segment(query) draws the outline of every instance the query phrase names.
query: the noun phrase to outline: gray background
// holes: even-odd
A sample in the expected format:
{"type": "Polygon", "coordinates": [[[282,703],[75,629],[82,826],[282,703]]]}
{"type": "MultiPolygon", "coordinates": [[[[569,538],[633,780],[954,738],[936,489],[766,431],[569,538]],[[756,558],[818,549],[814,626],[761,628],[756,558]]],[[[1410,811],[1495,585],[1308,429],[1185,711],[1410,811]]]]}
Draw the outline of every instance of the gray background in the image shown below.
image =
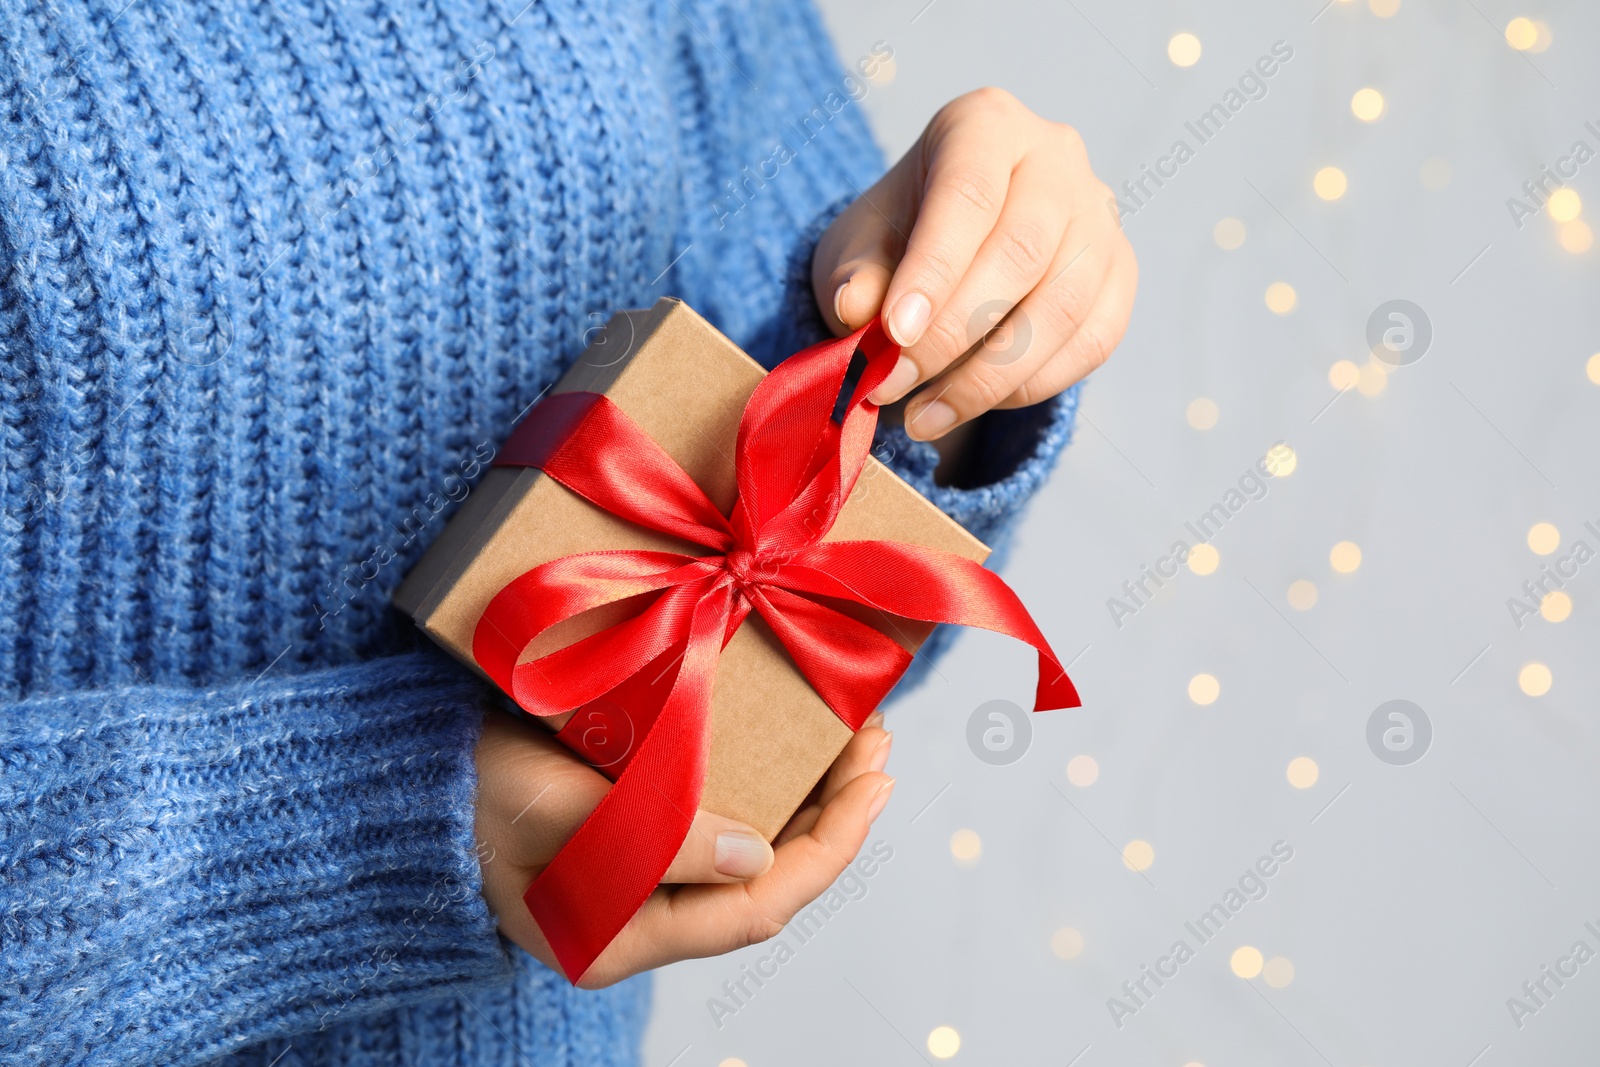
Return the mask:
{"type": "MultiPolygon", "coordinates": [[[[1595,641],[1600,610],[1600,559],[1570,580],[1571,618],[1514,623],[1506,601],[1578,539],[1600,549],[1600,494],[1594,481],[1600,390],[1584,373],[1600,342],[1594,296],[1597,251],[1569,254],[1545,214],[1514,226],[1506,199],[1600,124],[1600,9],[1572,0],[1525,9],[1505,0],[1404,0],[1395,17],[1377,18],[1364,0],[1185,3],[823,2],[830,29],[847,62],[885,39],[896,51],[896,74],[862,102],[890,159],[905,151],[939,103],[990,83],[1082,131],[1099,174],[1115,188],[1157,157],[1280,38],[1295,56],[1125,227],[1143,266],[1139,302],[1125,343],[1087,387],[1077,439],[1024,523],[1005,572],[1072,667],[1087,706],[1035,717],[1031,750],[1012,766],[982,764],[965,743],[967,717],[983,701],[1031,697],[1031,655],[1006,640],[968,631],[930,683],[891,712],[897,794],[873,831],[895,854],[842,911],[719,1030],[706,1002],[767,948],[661,971],[647,1061],[653,1066],[915,1064],[937,1025],[960,1031],[959,1064],[1482,1065],[1597,1062],[1600,960],[1590,962],[1518,1029],[1505,1001],[1581,939],[1600,951],[1600,865],[1596,861],[1595,641]],[[1297,451],[1297,469],[1235,515],[1215,540],[1222,566],[1204,578],[1184,570],[1119,631],[1105,605],[1279,439],[1297,451]],[[1248,904],[1119,1030],[1106,1002],[1186,931],[1278,839],[1295,849],[1260,901],[1248,904]],[[1365,363],[1368,314],[1393,297],[1417,302],[1437,334],[1425,359],[1394,371],[1381,395],[1338,394],[1327,376],[1336,359],[1365,363]],[[1368,715],[1393,697],[1417,701],[1434,724],[1432,748],[1410,767],[1383,764],[1365,742],[1368,715]],[[1294,964],[1285,988],[1232,974],[1229,955],[1242,944],[1294,964]],[[1518,14],[1548,22],[1552,46],[1537,54],[1512,51],[1502,30],[1518,14]],[[1367,85],[1384,93],[1388,113],[1372,125],[1351,116],[1351,94],[1367,85]],[[1537,699],[1518,690],[1518,671],[1531,660],[1549,665],[1555,684],[1537,699]],[[1318,200],[1311,176],[1331,163],[1350,177],[1342,200],[1318,200]],[[1201,61],[1180,70],[1165,52],[1179,30],[1201,38],[1201,61]],[[950,835],[965,827],[981,836],[982,858],[966,867],[952,859],[950,835]],[[1242,219],[1249,236],[1236,252],[1219,249],[1211,231],[1223,216],[1242,219]],[[1221,699],[1203,708],[1187,699],[1188,679],[1203,671],[1220,679],[1221,699]],[[1536,521],[1559,527],[1562,551],[1540,558],[1525,540],[1536,521]],[[1100,778],[1086,789],[1068,784],[1064,767],[1079,753],[1099,761],[1100,778]],[[1334,574],[1328,550],[1342,539],[1361,545],[1360,570],[1334,574]],[[1117,851],[1136,838],[1155,849],[1144,877],[1126,868],[1117,851]],[[1296,310],[1276,316],[1262,298],[1274,280],[1296,287],[1296,310]],[[1215,429],[1191,429],[1185,407],[1201,396],[1219,405],[1215,429]],[[1321,769],[1312,788],[1291,787],[1285,767],[1305,755],[1321,769]],[[1081,955],[1057,959],[1050,938],[1062,926],[1082,932],[1081,955]],[[1302,613],[1285,600],[1293,580],[1314,581],[1319,602],[1302,613]],[[1449,184],[1429,192],[1418,172],[1434,156],[1449,161],[1449,184]]],[[[1572,182],[1600,218],[1600,159],[1572,182]]]]}

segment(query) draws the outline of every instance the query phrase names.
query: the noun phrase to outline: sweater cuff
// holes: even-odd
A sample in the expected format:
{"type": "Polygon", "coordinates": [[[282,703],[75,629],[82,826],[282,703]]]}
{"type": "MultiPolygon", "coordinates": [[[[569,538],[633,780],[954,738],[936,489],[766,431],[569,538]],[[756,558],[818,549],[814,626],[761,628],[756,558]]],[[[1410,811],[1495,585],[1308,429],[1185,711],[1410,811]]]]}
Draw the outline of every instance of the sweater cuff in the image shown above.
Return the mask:
{"type": "Polygon", "coordinates": [[[27,1062],[66,1062],[86,1044],[167,1049],[173,1060],[201,1060],[270,1038],[319,1028],[458,988],[510,980],[510,965],[482,896],[479,860],[474,848],[475,745],[482,725],[483,688],[436,654],[417,654],[206,692],[148,687],[33,701],[11,707],[0,741],[0,843],[22,877],[2,899],[8,946],[0,967],[0,986],[20,990],[0,1012],[0,1031],[25,1036],[27,1062]]]}
{"type": "Polygon", "coordinates": [[[880,428],[874,454],[939,508],[997,551],[1029,500],[1045,482],[1072,436],[1080,389],[1077,384],[1055,398],[1030,407],[990,411],[976,420],[971,456],[963,465],[963,477],[957,484],[939,485],[933,479],[940,455],[931,443],[912,440],[900,426],[880,428]]]}

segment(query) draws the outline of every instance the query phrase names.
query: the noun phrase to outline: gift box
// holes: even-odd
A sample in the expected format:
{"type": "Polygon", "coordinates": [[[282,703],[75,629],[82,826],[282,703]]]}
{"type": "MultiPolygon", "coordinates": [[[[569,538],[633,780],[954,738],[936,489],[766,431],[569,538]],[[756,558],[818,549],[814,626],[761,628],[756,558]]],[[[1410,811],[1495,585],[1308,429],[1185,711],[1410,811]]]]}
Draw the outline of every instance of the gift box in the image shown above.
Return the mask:
{"type": "Polygon", "coordinates": [[[492,467],[401,586],[394,599],[435,641],[495,684],[617,785],[530,888],[525,899],[571,981],[577,979],[659,882],[700,808],[749,824],[771,840],[796,811],[940,620],[986,627],[1027,640],[1039,653],[1038,709],[1077,705],[1074,688],[1014,593],[981,565],[989,549],[869,454],[878,409],[865,398],[888,373],[898,352],[878,324],[795,355],[770,375],[683,302],[664,298],[651,309],[618,312],[509,437],[492,467]],[[869,357],[840,422],[832,419],[851,357],[869,357]]]}
{"type": "MultiPolygon", "coordinates": [[[[592,392],[607,396],[674,459],[725,515],[732,509],[736,491],[733,455],[741,414],[765,371],[686,304],[666,297],[651,309],[620,311],[550,392],[592,392]]],[[[463,503],[460,511],[403,583],[395,600],[434,640],[473,669],[473,633],[491,598],[519,575],[558,557],[605,548],[696,552],[695,547],[628,522],[596,506],[533,467],[492,467],[463,503]]],[[[761,616],[751,615],[722,651],[712,695],[711,748],[701,806],[774,838],[846,745],[852,732],[808,683],[761,616]]],[[[867,458],[859,480],[823,540],[892,540],[940,549],[982,563],[990,550],[874,458],[867,458]]],[[[594,764],[614,777],[643,727],[638,709],[615,707],[615,700],[590,724],[594,764]]],[[[596,609],[549,630],[523,654],[533,659],[614,625],[624,610],[596,609]]],[[[854,605],[840,605],[914,654],[933,629],[931,624],[886,616],[854,605]]],[[[573,712],[541,720],[558,731],[569,723],[573,712]]]]}

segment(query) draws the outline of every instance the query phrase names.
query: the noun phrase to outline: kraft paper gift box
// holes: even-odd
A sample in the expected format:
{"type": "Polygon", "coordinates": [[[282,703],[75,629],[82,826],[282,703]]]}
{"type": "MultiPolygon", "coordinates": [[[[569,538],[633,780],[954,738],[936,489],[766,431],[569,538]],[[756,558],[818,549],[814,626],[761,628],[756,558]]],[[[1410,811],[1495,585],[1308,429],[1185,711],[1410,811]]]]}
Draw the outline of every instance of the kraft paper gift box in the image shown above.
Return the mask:
{"type": "MultiPolygon", "coordinates": [[[[725,515],[735,501],[734,451],[740,419],[747,400],[766,373],[759,365],[679,299],[663,298],[651,309],[618,312],[552,390],[602,392],[625,412],[691,476],[725,515]]],[[[608,549],[668,550],[700,555],[709,550],[630,524],[583,499],[535,468],[492,467],[403,583],[394,601],[445,649],[473,668],[473,629],[492,597],[520,574],[564,555],[608,549]]],[[[810,687],[772,631],[753,611],[722,651],[712,698],[711,749],[701,808],[748,824],[772,839],[807,797],[849,740],[851,731],[810,687]]],[[[864,539],[900,541],[955,553],[982,564],[990,550],[871,456],[825,541],[864,539]]],[[[548,654],[613,624],[629,613],[621,605],[609,605],[555,626],[523,652],[520,663],[548,654]]],[[[828,601],[915,652],[933,625],[886,615],[858,605],[828,601]]],[[[538,720],[557,730],[571,717],[570,713],[538,720]]]]}

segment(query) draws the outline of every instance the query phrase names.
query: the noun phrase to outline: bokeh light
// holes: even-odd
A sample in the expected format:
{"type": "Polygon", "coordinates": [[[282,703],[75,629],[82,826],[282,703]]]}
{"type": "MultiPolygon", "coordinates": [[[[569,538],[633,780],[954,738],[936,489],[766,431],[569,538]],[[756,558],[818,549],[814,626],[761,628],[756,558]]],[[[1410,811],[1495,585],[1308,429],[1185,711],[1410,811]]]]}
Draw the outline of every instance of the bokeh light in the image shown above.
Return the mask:
{"type": "Polygon", "coordinates": [[[1193,33],[1181,32],[1169,39],[1167,50],[1169,58],[1174,65],[1185,68],[1193,66],[1200,58],[1202,50],[1201,42],[1193,33]]]}
{"type": "Polygon", "coordinates": [[[1071,784],[1080,788],[1086,788],[1090,786],[1098,779],[1099,769],[1097,761],[1091,756],[1084,754],[1080,754],[1069,760],[1066,769],[1067,779],[1071,784]]]}
{"type": "Polygon", "coordinates": [[[955,1056],[960,1048],[961,1040],[958,1031],[948,1026],[939,1026],[932,1030],[927,1037],[927,1047],[930,1054],[938,1059],[949,1059],[955,1056]]]}
{"type": "Polygon", "coordinates": [[[1187,565],[1192,572],[1201,576],[1210,575],[1216,571],[1220,563],[1220,554],[1216,548],[1208,543],[1201,543],[1190,550],[1187,557],[1187,565]]]}
{"type": "Polygon", "coordinates": [[[1314,583],[1308,580],[1303,579],[1294,581],[1288,588],[1287,595],[1288,602],[1292,608],[1298,611],[1306,611],[1314,607],[1318,599],[1318,590],[1314,583]]]}
{"type": "Polygon", "coordinates": [[[1084,941],[1082,934],[1076,928],[1064,927],[1055,931],[1051,938],[1051,951],[1059,958],[1065,960],[1075,959],[1083,951],[1084,941]]]}
{"type": "Polygon", "coordinates": [[[1560,533],[1556,526],[1547,522],[1539,522],[1530,527],[1526,536],[1527,544],[1530,550],[1539,555],[1549,555],[1558,550],[1560,543],[1560,533]]]}
{"type": "Polygon", "coordinates": [[[1269,986],[1276,989],[1286,988],[1293,980],[1295,971],[1291,961],[1283,957],[1274,957],[1265,961],[1262,972],[1263,981],[1269,986]]]}
{"type": "Polygon", "coordinates": [[[1588,224],[1579,218],[1560,224],[1558,234],[1559,242],[1564,250],[1573,254],[1581,254],[1586,252],[1592,247],[1594,239],[1592,230],[1588,224]]]}
{"type": "Polygon", "coordinates": [[[1507,43],[1512,47],[1520,51],[1531,50],[1538,40],[1538,29],[1531,19],[1519,16],[1513,19],[1508,23],[1504,32],[1507,43]]]}
{"type": "Polygon", "coordinates": [[[956,830],[950,840],[950,851],[957,863],[963,866],[972,866],[979,860],[982,850],[981,838],[974,830],[964,828],[956,830]]]}
{"type": "Polygon", "coordinates": [[[1331,567],[1337,572],[1344,574],[1354,573],[1362,564],[1362,551],[1356,543],[1349,541],[1342,541],[1335,544],[1331,550],[1329,558],[1331,567]]]}
{"type": "Polygon", "coordinates": [[[1187,421],[1192,428],[1199,430],[1208,430],[1213,428],[1218,421],[1219,411],[1217,404],[1208,398],[1197,398],[1188,405],[1186,412],[1187,421]]]}
{"type": "Polygon", "coordinates": [[[1154,857],[1153,847],[1146,841],[1136,839],[1127,843],[1122,852],[1124,864],[1131,870],[1141,872],[1147,870],[1152,865],[1154,857]]]}
{"type": "Polygon", "coordinates": [[[1247,234],[1246,228],[1241,220],[1231,217],[1225,217],[1217,222],[1213,230],[1213,238],[1215,243],[1224,250],[1236,250],[1245,242],[1247,234]]]}
{"type": "Polygon", "coordinates": [[[1264,963],[1262,953],[1256,948],[1247,945],[1237,948],[1230,957],[1230,968],[1236,976],[1247,979],[1256,977],[1261,971],[1264,963]]]}
{"type": "Polygon", "coordinates": [[[1331,166],[1326,166],[1317,171],[1313,180],[1314,191],[1323,200],[1332,201],[1341,198],[1346,192],[1348,185],[1347,177],[1341,169],[1331,166]]]}
{"type": "Polygon", "coordinates": [[[1553,682],[1552,672],[1544,663],[1530,662],[1520,670],[1518,678],[1519,687],[1524,694],[1535,697],[1542,696],[1550,690],[1553,682]]]}
{"type": "Polygon", "coordinates": [[[1220,684],[1217,678],[1207,673],[1201,673],[1192,677],[1188,684],[1187,690],[1189,698],[1197,705],[1206,706],[1215,702],[1220,694],[1220,684]]]}
{"type": "Polygon", "coordinates": [[[1269,285],[1265,293],[1265,301],[1268,308],[1275,313],[1281,315],[1287,315],[1293,310],[1297,302],[1297,295],[1295,289],[1290,284],[1283,282],[1275,282],[1269,285]]]}
{"type": "Polygon", "coordinates": [[[1373,14],[1381,18],[1387,18],[1392,17],[1398,13],[1401,5],[1400,0],[1368,0],[1368,5],[1373,14]]]}
{"type": "Polygon", "coordinates": [[[1307,789],[1315,784],[1319,776],[1319,768],[1316,762],[1308,757],[1297,757],[1289,763],[1286,772],[1287,779],[1292,786],[1298,789],[1307,789]]]}
{"type": "Polygon", "coordinates": [[[1563,187],[1552,193],[1546,203],[1546,208],[1552,219],[1558,222],[1567,222],[1577,218],[1582,213],[1582,198],[1572,187],[1563,187]]]}
{"type": "Polygon", "coordinates": [[[1351,102],[1351,110],[1357,119],[1364,122],[1374,122],[1382,117],[1386,109],[1386,102],[1381,92],[1375,88],[1366,87],[1357,91],[1353,96],[1351,102]]]}
{"type": "Polygon", "coordinates": [[[1426,192],[1439,192],[1449,185],[1452,175],[1452,169],[1448,160],[1442,157],[1431,157],[1424,162],[1419,169],[1419,181],[1426,192]]]}
{"type": "Polygon", "coordinates": [[[1284,444],[1277,444],[1268,450],[1264,458],[1269,474],[1275,477],[1282,478],[1288,477],[1296,470],[1298,463],[1297,455],[1291,446],[1284,444]]]}
{"type": "Polygon", "coordinates": [[[1600,352],[1590,356],[1586,363],[1586,374],[1591,383],[1600,384],[1600,352]]]}
{"type": "Polygon", "coordinates": [[[1540,614],[1546,621],[1557,623],[1564,621],[1571,616],[1572,608],[1572,601],[1569,595],[1562,591],[1557,590],[1546,594],[1541,600],[1540,607],[1540,614]]]}
{"type": "Polygon", "coordinates": [[[1328,378],[1330,385],[1336,389],[1342,391],[1353,387],[1358,383],[1360,372],[1356,364],[1349,360],[1339,360],[1330,367],[1328,378]]]}
{"type": "Polygon", "coordinates": [[[1358,368],[1357,389],[1365,397],[1371,398],[1379,395],[1385,390],[1388,383],[1388,369],[1381,363],[1374,360],[1358,368]]]}

